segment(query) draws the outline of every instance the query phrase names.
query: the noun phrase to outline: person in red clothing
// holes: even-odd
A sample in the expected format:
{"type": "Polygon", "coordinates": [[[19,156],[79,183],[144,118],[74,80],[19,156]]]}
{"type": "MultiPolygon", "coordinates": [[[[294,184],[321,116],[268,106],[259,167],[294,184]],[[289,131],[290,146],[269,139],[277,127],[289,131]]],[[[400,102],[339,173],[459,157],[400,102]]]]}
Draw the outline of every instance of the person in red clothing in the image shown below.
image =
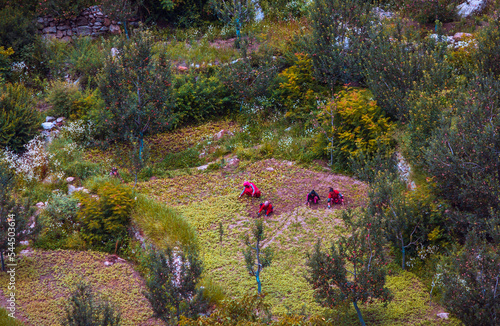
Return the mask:
{"type": "Polygon", "coordinates": [[[243,183],[244,189],[242,192],[239,196],[239,198],[245,194],[251,197],[255,197],[258,198],[261,196],[261,192],[260,191],[253,183],[247,181],[243,183]]]}
{"type": "Polygon", "coordinates": [[[328,208],[331,208],[331,204],[342,204],[343,202],[343,196],[338,190],[334,190],[334,189],[330,187],[329,189],[328,202],[328,208]]]}
{"type": "Polygon", "coordinates": [[[273,212],[273,208],[272,204],[268,201],[264,201],[266,202],[260,204],[260,208],[258,212],[259,217],[261,213],[264,212],[266,216],[270,216],[268,215],[273,212]]]}

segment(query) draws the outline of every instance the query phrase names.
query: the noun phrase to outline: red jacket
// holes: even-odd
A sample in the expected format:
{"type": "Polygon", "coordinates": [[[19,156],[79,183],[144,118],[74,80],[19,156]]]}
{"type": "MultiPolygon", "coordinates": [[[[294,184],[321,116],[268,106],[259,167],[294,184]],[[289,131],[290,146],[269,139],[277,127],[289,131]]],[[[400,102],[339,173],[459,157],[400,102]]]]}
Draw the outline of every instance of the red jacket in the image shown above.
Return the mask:
{"type": "Polygon", "coordinates": [[[273,207],[271,203],[269,203],[269,205],[267,207],[263,204],[260,205],[260,208],[258,212],[259,214],[264,210],[266,209],[266,215],[269,215],[272,211],[273,213],[273,207]]]}
{"type": "Polygon", "coordinates": [[[330,198],[335,199],[339,197],[340,192],[337,190],[333,190],[333,192],[329,192],[328,198],[330,198]]]}
{"type": "Polygon", "coordinates": [[[240,195],[241,197],[244,193],[245,194],[252,197],[260,197],[261,194],[259,189],[252,183],[250,183],[250,187],[246,187],[245,185],[244,189],[240,195]]]}

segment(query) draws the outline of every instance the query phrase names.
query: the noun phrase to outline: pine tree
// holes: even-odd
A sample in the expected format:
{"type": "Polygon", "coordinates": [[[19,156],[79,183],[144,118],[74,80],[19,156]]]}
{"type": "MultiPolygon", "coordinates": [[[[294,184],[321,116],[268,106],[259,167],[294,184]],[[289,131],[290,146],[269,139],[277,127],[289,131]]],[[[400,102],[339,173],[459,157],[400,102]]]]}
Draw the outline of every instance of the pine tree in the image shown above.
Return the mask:
{"type": "Polygon", "coordinates": [[[203,293],[201,289],[196,287],[202,272],[202,263],[199,259],[197,253],[194,249],[186,253],[178,250],[174,251],[170,247],[165,250],[160,250],[152,249],[150,253],[148,262],[149,276],[146,282],[147,292],[144,294],[151,304],[156,317],[164,321],[170,325],[177,325],[181,315],[189,317],[193,317],[206,308],[206,303],[203,297],[203,293]]]}
{"type": "Polygon", "coordinates": [[[377,298],[386,303],[393,298],[385,285],[385,260],[383,254],[383,236],[365,219],[355,220],[354,211],[343,211],[342,218],[349,232],[349,236],[340,236],[331,246],[329,250],[323,251],[321,247],[321,240],[317,242],[312,252],[307,254],[306,266],[309,270],[306,278],[315,290],[315,299],[323,306],[332,308],[345,302],[352,302],[361,324],[365,325],[361,312],[358,307],[358,302],[365,303],[377,298]]]}
{"type": "Polygon", "coordinates": [[[62,323],[65,326],[119,326],[121,323],[120,313],[115,311],[115,310],[108,301],[96,297],[91,287],[80,282],[72,295],[66,311],[66,315],[62,323]]]}

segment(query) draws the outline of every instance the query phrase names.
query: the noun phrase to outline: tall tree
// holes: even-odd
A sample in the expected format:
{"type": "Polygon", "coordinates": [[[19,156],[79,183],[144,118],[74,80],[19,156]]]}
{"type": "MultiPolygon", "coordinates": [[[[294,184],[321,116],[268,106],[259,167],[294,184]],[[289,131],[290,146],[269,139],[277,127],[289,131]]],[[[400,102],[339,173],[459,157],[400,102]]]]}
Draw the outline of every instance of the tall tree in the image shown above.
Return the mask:
{"type": "Polygon", "coordinates": [[[171,112],[172,102],[171,72],[170,63],[163,52],[155,53],[155,43],[151,34],[145,30],[136,34],[130,41],[126,41],[124,45],[118,49],[119,54],[114,57],[109,57],[103,68],[98,80],[99,88],[106,107],[99,120],[108,135],[108,140],[126,139],[132,137],[138,140],[139,152],[139,159],[142,159],[142,152],[144,144],[144,136],[148,133],[160,132],[168,128],[172,118],[171,112]]]}
{"type": "Polygon", "coordinates": [[[322,251],[320,239],[316,244],[312,252],[308,253],[306,264],[309,269],[306,279],[315,289],[315,299],[324,306],[332,308],[345,302],[352,302],[361,324],[366,325],[357,302],[365,303],[377,298],[386,303],[393,298],[385,285],[385,260],[383,254],[383,236],[365,219],[356,220],[353,211],[343,211],[342,218],[348,230],[348,236],[340,236],[327,251],[322,251]]]}

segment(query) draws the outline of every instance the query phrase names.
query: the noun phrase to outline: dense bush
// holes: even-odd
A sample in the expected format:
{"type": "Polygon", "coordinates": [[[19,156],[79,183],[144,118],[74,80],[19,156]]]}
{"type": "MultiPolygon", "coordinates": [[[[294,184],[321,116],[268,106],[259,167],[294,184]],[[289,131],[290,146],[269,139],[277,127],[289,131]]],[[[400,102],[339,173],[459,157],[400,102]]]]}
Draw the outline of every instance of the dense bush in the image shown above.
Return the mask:
{"type": "Polygon", "coordinates": [[[370,2],[362,0],[315,0],[311,10],[314,43],[313,56],[314,72],[318,80],[331,86],[353,83],[359,84],[363,82],[362,69],[362,64],[366,56],[365,52],[367,45],[368,34],[371,27],[370,2]]]}
{"type": "Polygon", "coordinates": [[[49,197],[47,206],[42,212],[37,221],[40,225],[40,232],[35,242],[36,247],[55,250],[60,248],[71,249],[84,249],[83,241],[79,240],[78,232],[80,228],[77,220],[78,206],[78,199],[74,197],[68,196],[60,192],[57,192],[49,197]]]}
{"type": "Polygon", "coordinates": [[[377,32],[367,53],[364,72],[368,87],[372,91],[377,102],[391,118],[397,119],[406,122],[411,108],[411,103],[408,98],[408,94],[413,90],[426,91],[430,94],[444,89],[449,86],[452,75],[452,71],[446,61],[446,49],[444,45],[431,40],[424,42],[413,34],[411,30],[404,29],[398,22],[394,30],[383,29],[377,32]]]}
{"type": "Polygon", "coordinates": [[[317,97],[325,94],[317,94],[321,91],[319,86],[315,81],[313,75],[312,60],[308,54],[300,53],[295,53],[295,63],[290,67],[281,72],[278,76],[279,84],[279,88],[272,94],[277,97],[286,111],[286,117],[293,121],[302,121],[310,119],[311,112],[317,110],[317,97]]]}
{"type": "Polygon", "coordinates": [[[12,150],[16,151],[20,151],[27,142],[34,137],[42,121],[39,113],[34,107],[34,102],[32,93],[23,84],[6,84],[0,86],[0,147],[3,148],[7,147],[12,150]]]}
{"type": "Polygon", "coordinates": [[[500,205],[500,183],[498,177],[500,162],[498,154],[500,143],[498,136],[500,125],[499,117],[500,99],[500,82],[490,77],[481,77],[471,81],[469,86],[460,92],[464,95],[457,98],[454,104],[454,110],[445,115],[441,121],[441,127],[436,129],[429,141],[430,145],[424,152],[425,164],[425,170],[438,184],[436,191],[454,207],[464,213],[456,215],[456,219],[452,225],[456,232],[466,232],[471,222],[465,218],[468,214],[474,215],[473,224],[482,225],[491,217],[491,209],[498,210],[500,205]]]}
{"type": "Polygon", "coordinates": [[[180,320],[180,316],[196,317],[198,313],[208,309],[203,298],[203,290],[197,287],[202,271],[202,263],[195,251],[185,253],[181,251],[168,248],[165,250],[156,250],[152,249],[148,258],[147,268],[149,273],[146,283],[147,291],[145,295],[149,301],[156,317],[171,325],[177,324],[180,320]]]}
{"type": "Polygon", "coordinates": [[[406,16],[423,24],[434,23],[437,19],[441,22],[446,22],[453,21],[457,16],[457,6],[463,2],[460,0],[435,0],[431,1],[423,0],[405,0],[400,4],[400,8],[406,16]]]}
{"type": "Polygon", "coordinates": [[[113,326],[117,326],[121,325],[121,320],[120,313],[107,301],[98,296],[96,296],[93,289],[88,285],[80,283],[72,294],[69,302],[65,310],[65,315],[61,322],[65,326],[81,326],[86,325],[113,326]]]}
{"type": "Polygon", "coordinates": [[[500,78],[500,23],[497,19],[496,21],[490,21],[487,26],[482,28],[477,35],[477,50],[473,58],[478,63],[481,70],[485,73],[491,73],[500,78]]]}
{"type": "Polygon", "coordinates": [[[42,16],[51,16],[59,18],[70,18],[76,16],[83,10],[93,5],[99,4],[96,0],[77,0],[73,1],[57,0],[46,0],[38,3],[37,10],[37,15],[42,16]]]}
{"type": "Polygon", "coordinates": [[[280,0],[276,1],[264,0],[265,1],[258,1],[262,8],[265,18],[269,20],[282,20],[297,19],[307,15],[309,1],[301,0],[280,0]]]}
{"type": "Polygon", "coordinates": [[[26,1],[26,6],[20,6],[18,2],[11,1],[4,6],[0,3],[0,45],[14,50],[13,61],[21,61],[27,59],[25,55],[30,53],[29,48],[36,38],[36,25],[32,23],[34,15],[29,10],[29,1],[26,1]]]}
{"type": "Polygon", "coordinates": [[[330,141],[328,149],[331,153],[331,164],[341,165],[346,163],[350,159],[355,158],[362,153],[365,155],[371,155],[378,151],[379,147],[390,147],[393,141],[391,135],[396,126],[387,118],[382,110],[372,98],[371,91],[359,89],[346,89],[337,94],[335,99],[321,107],[321,111],[318,115],[318,119],[324,132],[330,141]]]}
{"type": "Polygon", "coordinates": [[[173,112],[176,116],[177,123],[198,122],[203,122],[210,118],[220,117],[228,114],[238,108],[235,96],[230,91],[220,80],[217,75],[207,76],[203,74],[191,75],[184,76],[182,75],[177,75],[174,81],[175,95],[175,107],[173,112]]]}
{"type": "Polygon", "coordinates": [[[74,80],[78,80],[80,86],[84,89],[87,87],[96,88],[97,84],[96,77],[99,71],[103,66],[111,47],[112,42],[97,41],[89,37],[79,37],[74,40],[72,45],[68,52],[68,57],[69,73],[74,80]]]}
{"type": "Polygon", "coordinates": [[[81,235],[88,245],[88,246],[109,252],[115,251],[119,248],[127,244],[128,232],[128,227],[130,223],[130,215],[134,203],[131,190],[126,186],[107,183],[100,187],[97,194],[98,198],[89,195],[82,198],[80,211],[78,213],[78,220],[81,225],[81,235]]]}

